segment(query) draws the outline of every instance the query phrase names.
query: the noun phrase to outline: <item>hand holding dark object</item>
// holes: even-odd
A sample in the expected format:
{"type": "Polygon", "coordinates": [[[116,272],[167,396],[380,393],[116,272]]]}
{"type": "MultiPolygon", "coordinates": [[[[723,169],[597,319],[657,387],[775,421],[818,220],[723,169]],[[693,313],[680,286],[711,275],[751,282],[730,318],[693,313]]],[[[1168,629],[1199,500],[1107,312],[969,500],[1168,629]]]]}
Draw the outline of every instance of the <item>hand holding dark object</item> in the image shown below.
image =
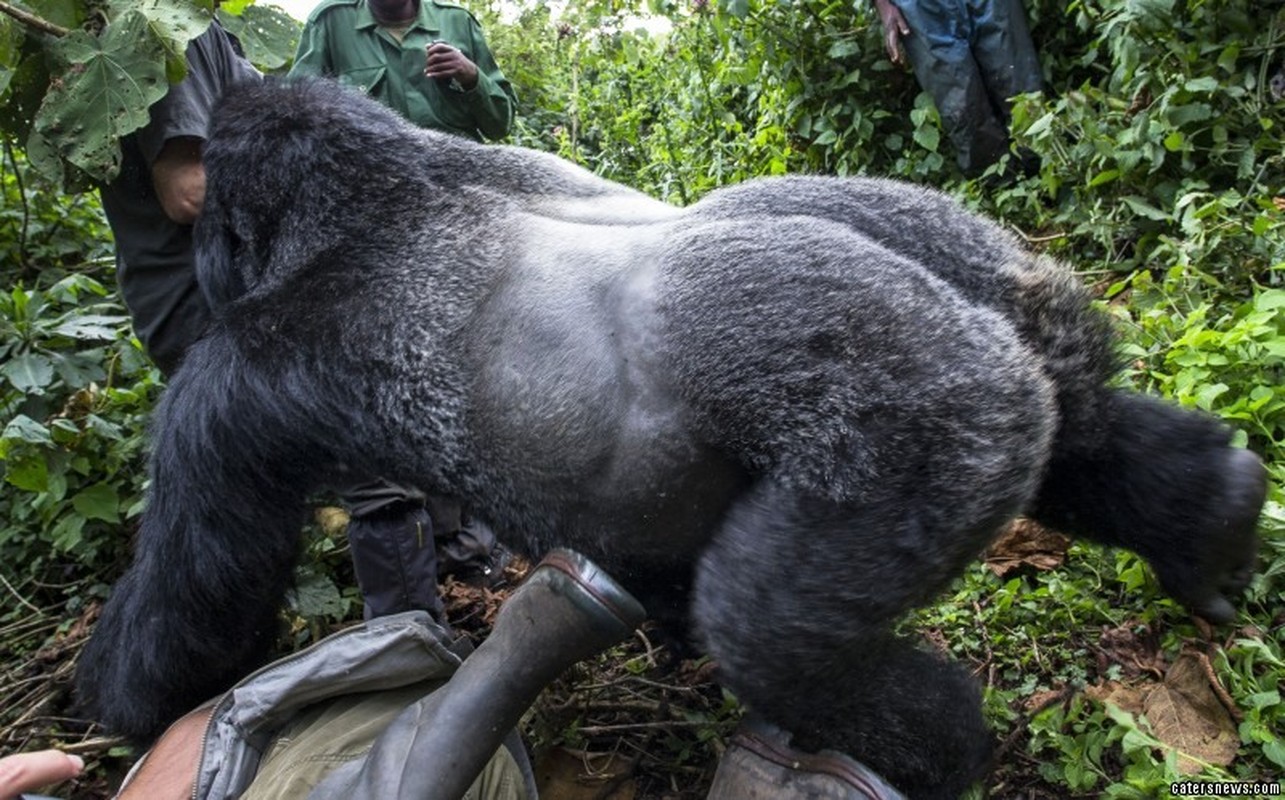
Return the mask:
{"type": "Polygon", "coordinates": [[[445,42],[437,41],[428,45],[426,49],[426,63],[424,73],[428,77],[445,81],[453,79],[466,91],[474,88],[478,81],[478,70],[476,64],[456,48],[445,42]]]}
{"type": "Polygon", "coordinates": [[[876,8],[880,17],[884,32],[884,40],[886,51],[891,61],[895,64],[905,63],[905,58],[900,47],[901,38],[910,34],[911,30],[900,10],[888,0],[875,0],[876,8]]]}

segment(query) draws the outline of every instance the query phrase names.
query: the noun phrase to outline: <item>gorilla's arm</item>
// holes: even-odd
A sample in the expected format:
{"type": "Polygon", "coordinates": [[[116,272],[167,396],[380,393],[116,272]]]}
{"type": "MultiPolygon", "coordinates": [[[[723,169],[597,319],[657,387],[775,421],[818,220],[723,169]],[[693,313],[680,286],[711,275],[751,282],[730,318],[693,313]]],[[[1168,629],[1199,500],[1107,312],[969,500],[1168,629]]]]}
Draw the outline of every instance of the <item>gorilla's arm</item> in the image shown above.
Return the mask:
{"type": "Polygon", "coordinates": [[[321,419],[310,388],[298,376],[265,372],[257,362],[237,352],[227,339],[212,337],[194,344],[156,409],[151,433],[156,443],[150,466],[152,488],[135,545],[136,560],[117,584],[79,661],[76,690],[86,710],[113,730],[147,742],[194,703],[214,695],[262,661],[279,632],[277,613],[296,561],[298,532],[304,520],[304,492],[332,457],[324,441],[335,434],[335,418],[321,419]],[[313,440],[281,436],[284,430],[316,432],[313,440]]]}

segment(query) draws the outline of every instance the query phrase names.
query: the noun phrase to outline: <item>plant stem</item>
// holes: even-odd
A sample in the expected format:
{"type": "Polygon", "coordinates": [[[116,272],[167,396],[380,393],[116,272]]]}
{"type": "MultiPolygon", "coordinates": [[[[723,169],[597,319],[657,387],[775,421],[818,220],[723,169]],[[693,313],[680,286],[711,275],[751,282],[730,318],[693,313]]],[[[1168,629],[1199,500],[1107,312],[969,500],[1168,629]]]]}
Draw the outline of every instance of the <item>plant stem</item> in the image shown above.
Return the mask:
{"type": "Polygon", "coordinates": [[[0,12],[8,15],[30,28],[59,37],[66,36],[71,30],[57,25],[29,12],[8,3],[0,0],[0,12]]]}
{"type": "Polygon", "coordinates": [[[30,206],[26,192],[21,169],[17,161],[11,140],[6,136],[3,142],[3,149],[14,171],[15,182],[22,209],[22,221],[18,244],[18,256],[20,264],[20,276],[26,278],[31,270],[29,261],[27,257],[27,247],[30,216],[30,206]]]}

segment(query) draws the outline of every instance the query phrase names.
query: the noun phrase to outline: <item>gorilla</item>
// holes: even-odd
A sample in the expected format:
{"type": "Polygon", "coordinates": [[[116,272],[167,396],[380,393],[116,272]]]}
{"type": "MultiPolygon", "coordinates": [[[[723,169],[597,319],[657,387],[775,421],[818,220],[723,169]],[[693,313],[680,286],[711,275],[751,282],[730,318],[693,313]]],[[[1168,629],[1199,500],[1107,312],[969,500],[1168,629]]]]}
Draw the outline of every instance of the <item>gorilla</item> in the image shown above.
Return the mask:
{"type": "Polygon", "coordinates": [[[889,180],[788,177],[746,182],[679,209],[605,180],[550,155],[419,130],[370,100],[323,81],[243,86],[222,99],[205,153],[209,190],[197,231],[200,282],[220,314],[189,354],[154,412],[150,494],[131,567],[118,583],[79,662],[78,691],[87,708],[111,729],[143,741],[262,662],[278,630],[276,614],[292,576],[308,494],[321,486],[377,475],[490,510],[488,522],[512,545],[535,556],[555,546],[574,548],[605,567],[656,616],[686,618],[696,641],[717,663],[721,681],[756,713],[793,734],[795,747],[840,750],[871,766],[912,797],[954,797],[985,772],[990,748],[976,685],[965,669],[891,632],[904,612],[931,601],[1016,514],[1145,556],[1166,592],[1209,621],[1226,622],[1253,569],[1266,470],[1218,420],[1110,385],[1118,366],[1106,320],[1065,266],[1026,251],[1011,235],[940,193],[889,180]]]}

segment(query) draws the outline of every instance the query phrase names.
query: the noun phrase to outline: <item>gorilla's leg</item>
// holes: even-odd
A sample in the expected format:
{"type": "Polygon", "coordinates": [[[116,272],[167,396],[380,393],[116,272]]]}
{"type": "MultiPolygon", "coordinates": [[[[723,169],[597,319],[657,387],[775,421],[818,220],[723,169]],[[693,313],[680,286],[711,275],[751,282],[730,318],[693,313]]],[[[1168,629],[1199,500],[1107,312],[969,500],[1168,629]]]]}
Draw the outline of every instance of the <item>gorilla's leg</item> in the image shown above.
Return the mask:
{"type": "Polygon", "coordinates": [[[1266,474],[1255,455],[1230,447],[1231,430],[1215,418],[1133,393],[1105,388],[1119,367],[1106,317],[1092,309],[1085,291],[1072,274],[1049,259],[1036,258],[1014,270],[1009,312],[1024,340],[1039,354],[1044,370],[1056,388],[1060,423],[1046,479],[1030,515],[1054,528],[1134,550],[1151,562],[1167,592],[1210,621],[1227,621],[1235,614],[1229,599],[1247,584],[1254,565],[1256,549],[1255,525],[1266,491],[1266,474]]]}
{"type": "Polygon", "coordinates": [[[277,612],[292,577],[306,494],[322,457],[309,449],[299,431],[327,434],[308,409],[316,409],[315,388],[285,374],[269,375],[244,361],[223,338],[195,344],[158,406],[154,419],[150,493],[135,548],[135,560],[115,588],[78,663],[77,690],[82,707],[111,730],[147,742],[173,720],[244,675],[264,658],[279,631],[277,612]]]}
{"type": "Polygon", "coordinates": [[[1150,562],[1167,593],[1212,622],[1227,622],[1235,616],[1231,600],[1248,584],[1256,561],[1256,523],[1266,494],[1266,473],[1257,456],[1230,446],[1230,429],[1212,417],[1121,390],[1102,390],[1094,431],[1063,430],[1058,437],[1048,473],[1031,515],[1051,527],[1133,550],[1150,562]]]}
{"type": "Polygon", "coordinates": [[[868,491],[862,502],[844,506],[796,494],[765,481],[733,509],[699,565],[693,611],[700,634],[719,668],[720,679],[753,710],[795,735],[794,746],[804,750],[835,749],[861,761],[912,797],[955,797],[985,770],[992,741],[981,716],[978,688],[964,669],[887,632],[902,612],[931,598],[985,543],[1009,512],[1002,497],[991,506],[960,504],[897,487],[868,491]]]}

